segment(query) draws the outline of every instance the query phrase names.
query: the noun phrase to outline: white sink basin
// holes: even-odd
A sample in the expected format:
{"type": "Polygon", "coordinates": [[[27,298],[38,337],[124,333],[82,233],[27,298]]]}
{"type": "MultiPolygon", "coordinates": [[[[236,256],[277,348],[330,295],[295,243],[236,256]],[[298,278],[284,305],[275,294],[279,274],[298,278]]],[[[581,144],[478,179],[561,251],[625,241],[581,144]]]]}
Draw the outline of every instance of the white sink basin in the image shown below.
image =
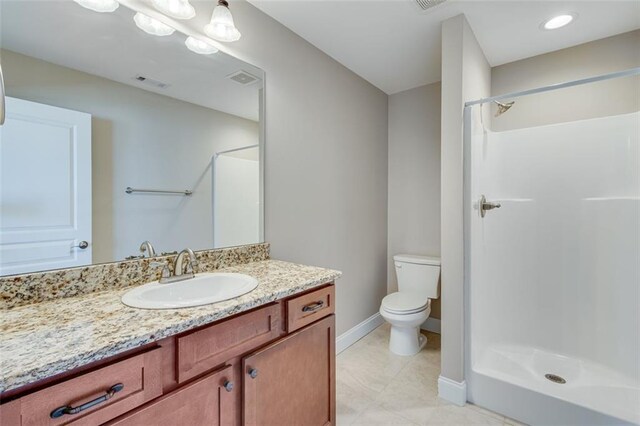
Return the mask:
{"type": "Polygon", "coordinates": [[[172,283],[161,284],[156,281],[134,288],[123,295],[121,301],[126,305],[137,308],[154,309],[172,309],[199,306],[218,302],[238,297],[255,289],[259,283],[256,279],[247,275],[235,273],[199,273],[193,278],[172,283]]]}

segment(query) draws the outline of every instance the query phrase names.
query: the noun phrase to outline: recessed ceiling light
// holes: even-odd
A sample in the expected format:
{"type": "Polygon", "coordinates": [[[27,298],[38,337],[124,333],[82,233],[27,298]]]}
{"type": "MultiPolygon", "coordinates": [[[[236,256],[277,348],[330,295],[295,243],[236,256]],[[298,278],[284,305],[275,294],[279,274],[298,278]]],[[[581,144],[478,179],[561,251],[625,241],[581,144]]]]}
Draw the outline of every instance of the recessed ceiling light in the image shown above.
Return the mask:
{"type": "Polygon", "coordinates": [[[144,31],[149,34],[159,36],[167,36],[172,34],[176,30],[168,25],[154,18],[148,16],[139,12],[134,15],[134,20],[137,26],[144,31]]]}
{"type": "Polygon", "coordinates": [[[74,0],[75,2],[84,7],[91,10],[102,13],[107,12],[112,12],[116,10],[119,6],[118,1],[114,0],[74,0]]]}
{"type": "Polygon", "coordinates": [[[154,7],[165,14],[174,18],[181,19],[190,19],[194,17],[196,13],[194,8],[189,2],[189,0],[151,0],[154,7]]]}
{"type": "Polygon", "coordinates": [[[576,15],[574,14],[562,14],[553,17],[547,20],[542,23],[541,28],[548,30],[553,30],[558,29],[567,25],[571,23],[575,19],[576,15]]]}
{"type": "Polygon", "coordinates": [[[217,53],[218,49],[212,45],[204,41],[197,39],[193,37],[189,36],[185,42],[186,47],[193,52],[205,55],[217,53]]]}

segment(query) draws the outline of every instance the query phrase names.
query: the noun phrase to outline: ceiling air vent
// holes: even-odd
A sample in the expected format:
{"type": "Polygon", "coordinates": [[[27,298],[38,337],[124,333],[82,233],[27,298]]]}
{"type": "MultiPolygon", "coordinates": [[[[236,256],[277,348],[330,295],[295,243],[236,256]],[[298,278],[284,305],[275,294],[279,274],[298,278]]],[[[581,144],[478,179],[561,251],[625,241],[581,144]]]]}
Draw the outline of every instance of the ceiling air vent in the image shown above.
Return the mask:
{"type": "Polygon", "coordinates": [[[426,11],[432,8],[445,2],[447,0],[414,0],[415,4],[416,3],[420,10],[425,11],[426,11]]]}
{"type": "Polygon", "coordinates": [[[150,78],[140,75],[136,75],[133,79],[144,84],[158,88],[164,89],[170,86],[169,84],[150,78]]]}
{"type": "Polygon", "coordinates": [[[226,76],[230,79],[240,84],[244,85],[248,85],[253,83],[259,80],[259,78],[255,76],[250,73],[243,70],[241,70],[226,76]]]}

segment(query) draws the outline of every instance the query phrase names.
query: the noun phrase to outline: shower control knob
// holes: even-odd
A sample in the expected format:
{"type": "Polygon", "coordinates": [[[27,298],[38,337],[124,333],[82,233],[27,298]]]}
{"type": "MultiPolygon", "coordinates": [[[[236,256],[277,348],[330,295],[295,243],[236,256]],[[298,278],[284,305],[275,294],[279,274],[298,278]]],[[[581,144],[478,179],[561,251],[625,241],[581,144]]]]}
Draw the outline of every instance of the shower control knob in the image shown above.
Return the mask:
{"type": "Polygon", "coordinates": [[[502,207],[500,203],[487,202],[485,195],[481,195],[481,197],[478,203],[478,205],[481,217],[485,218],[486,211],[502,207]]]}

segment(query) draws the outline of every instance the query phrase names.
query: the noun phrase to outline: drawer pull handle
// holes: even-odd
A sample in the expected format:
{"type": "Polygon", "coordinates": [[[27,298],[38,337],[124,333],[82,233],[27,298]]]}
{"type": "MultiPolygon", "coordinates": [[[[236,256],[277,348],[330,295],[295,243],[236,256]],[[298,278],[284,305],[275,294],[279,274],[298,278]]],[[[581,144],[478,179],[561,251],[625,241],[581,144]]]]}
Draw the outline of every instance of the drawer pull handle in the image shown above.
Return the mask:
{"type": "Polygon", "coordinates": [[[231,381],[227,380],[228,381],[225,381],[223,385],[224,389],[228,392],[232,392],[234,387],[233,383],[231,381]]]}
{"type": "Polygon", "coordinates": [[[108,400],[125,387],[122,383],[118,383],[107,390],[105,394],[93,400],[76,407],[67,406],[63,406],[56,409],[51,412],[50,417],[55,419],[67,414],[71,415],[80,413],[81,412],[97,405],[108,400]]]}
{"type": "Polygon", "coordinates": [[[311,312],[316,311],[320,309],[324,306],[324,302],[322,301],[319,301],[303,306],[302,311],[305,312],[311,312]]]}

